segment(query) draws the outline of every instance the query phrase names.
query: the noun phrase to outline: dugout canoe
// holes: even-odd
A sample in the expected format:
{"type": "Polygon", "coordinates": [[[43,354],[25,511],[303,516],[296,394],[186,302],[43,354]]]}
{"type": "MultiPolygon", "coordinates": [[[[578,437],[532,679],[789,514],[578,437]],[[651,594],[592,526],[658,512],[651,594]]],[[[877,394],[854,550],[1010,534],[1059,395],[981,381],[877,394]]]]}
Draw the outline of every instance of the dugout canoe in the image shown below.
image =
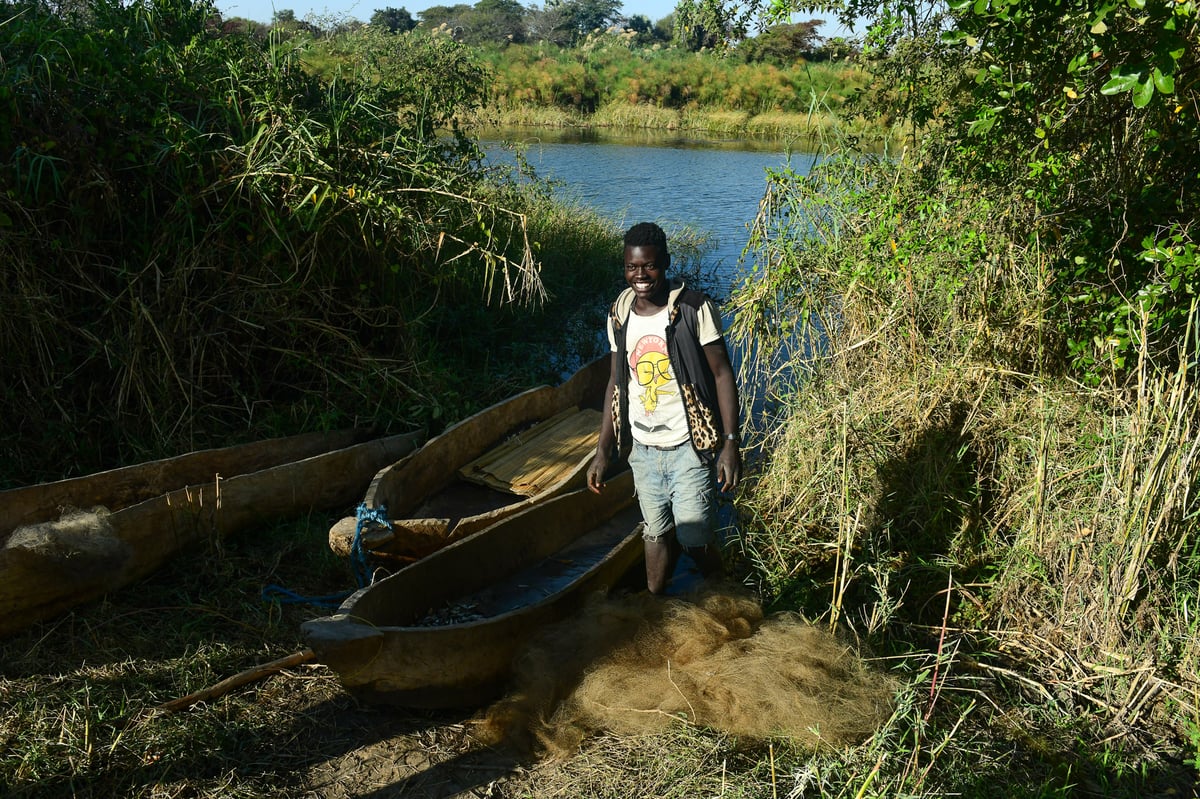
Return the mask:
{"type": "MultiPolygon", "coordinates": [[[[362,523],[362,549],[378,560],[400,565],[427,555],[451,543],[547,499],[585,486],[586,469],[596,450],[604,391],[610,374],[611,356],[604,356],[586,365],[561,385],[534,388],[489,407],[445,430],[407,457],[381,470],[367,489],[362,505],[385,514],[388,524],[369,520],[362,523]]],[[[359,525],[357,517],[347,517],[334,524],[329,533],[329,548],[343,557],[350,555],[359,525]]]]}
{"type": "Polygon", "coordinates": [[[640,511],[634,501],[632,475],[626,471],[609,480],[603,494],[594,494],[585,488],[542,502],[458,541],[352,594],[333,615],[302,623],[302,635],[319,660],[335,671],[345,689],[365,701],[425,708],[476,706],[498,695],[510,674],[511,662],[519,647],[543,626],[566,617],[590,595],[616,585],[640,563],[643,556],[640,511]]]}
{"type": "Polygon", "coordinates": [[[306,434],[193,453],[55,482],[0,491],[0,635],[7,635],[147,576],[179,551],[198,542],[223,537],[265,522],[309,513],[337,511],[355,502],[378,469],[417,448],[423,436],[417,433],[380,437],[367,428],[334,432],[306,434]]]}

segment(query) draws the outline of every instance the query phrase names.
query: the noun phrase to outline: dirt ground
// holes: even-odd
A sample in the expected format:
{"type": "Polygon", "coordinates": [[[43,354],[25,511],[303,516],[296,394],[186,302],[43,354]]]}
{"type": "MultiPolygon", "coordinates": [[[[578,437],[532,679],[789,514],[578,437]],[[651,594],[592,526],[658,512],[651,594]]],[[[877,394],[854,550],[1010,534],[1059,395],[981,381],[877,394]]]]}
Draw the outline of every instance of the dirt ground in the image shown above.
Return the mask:
{"type": "Polygon", "coordinates": [[[323,799],[383,799],[387,797],[456,798],[510,796],[496,787],[503,781],[520,781],[522,769],[511,756],[502,751],[471,747],[467,726],[452,716],[424,719],[396,712],[367,712],[353,707],[333,713],[334,733],[314,741],[329,758],[310,767],[306,776],[306,796],[323,799]]]}
{"type": "Polygon", "coordinates": [[[471,719],[479,714],[477,709],[432,712],[363,704],[341,689],[332,673],[321,665],[304,665],[269,678],[260,685],[257,702],[301,707],[270,748],[279,756],[275,765],[292,767],[294,790],[307,799],[385,799],[389,797],[413,797],[417,799],[513,796],[495,787],[502,781],[519,783],[526,770],[511,753],[481,746],[473,739],[471,719]]]}

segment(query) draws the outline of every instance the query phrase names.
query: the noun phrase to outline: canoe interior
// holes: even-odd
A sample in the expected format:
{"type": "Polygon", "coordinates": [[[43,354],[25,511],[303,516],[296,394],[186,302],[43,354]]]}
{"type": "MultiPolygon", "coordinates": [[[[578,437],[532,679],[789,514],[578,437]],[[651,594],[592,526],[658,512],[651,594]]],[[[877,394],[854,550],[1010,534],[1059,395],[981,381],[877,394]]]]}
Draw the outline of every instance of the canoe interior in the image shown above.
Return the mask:
{"type": "Polygon", "coordinates": [[[532,389],[488,408],[449,428],[406,459],[380,471],[367,490],[365,501],[371,507],[387,506],[391,518],[462,518],[488,512],[519,502],[520,498],[500,492],[491,495],[459,491],[458,485],[465,482],[458,473],[460,469],[504,441],[571,407],[597,409],[601,406],[610,371],[610,358],[606,355],[585,366],[562,385],[532,389]],[[434,495],[448,491],[452,493],[436,507],[453,507],[459,496],[464,501],[476,501],[483,510],[476,513],[438,513],[417,511],[422,504],[436,501],[434,495]]]}
{"type": "Polygon", "coordinates": [[[627,544],[631,536],[640,539],[638,524],[641,520],[637,507],[627,507],[615,516],[559,550],[477,591],[458,595],[436,607],[431,607],[419,618],[392,619],[406,626],[439,626],[449,623],[468,623],[490,619],[532,606],[564,590],[590,570],[627,544]]]}
{"type": "Polygon", "coordinates": [[[597,495],[583,489],[534,506],[476,534],[467,537],[351,596],[338,611],[379,627],[418,627],[426,616],[450,605],[473,606],[483,609],[481,616],[492,617],[535,602],[568,586],[570,582],[619,548],[633,533],[641,517],[633,496],[631,473],[627,471],[610,480],[603,494],[597,495]]]}
{"type": "Polygon", "coordinates": [[[411,513],[411,517],[420,519],[425,518],[448,519],[447,529],[452,529],[464,518],[490,513],[524,499],[494,488],[477,484],[461,478],[454,478],[445,488],[429,497],[411,513]]]}
{"type": "MultiPolygon", "coordinates": [[[[453,530],[462,519],[491,513],[502,508],[523,502],[531,495],[524,492],[505,490],[496,481],[484,482],[466,475],[460,468],[445,487],[430,496],[411,513],[411,518],[424,519],[428,518],[449,519],[447,530],[453,530]]],[[[552,483],[570,477],[570,472],[576,468],[581,460],[590,457],[594,452],[594,444],[574,453],[569,463],[559,463],[557,476],[552,479],[552,483]]],[[[507,431],[496,440],[484,458],[488,456],[496,445],[508,443],[538,426],[541,422],[525,423],[515,430],[507,431]]],[[[544,463],[538,462],[538,452],[527,453],[527,460],[534,463],[533,468],[544,467],[544,463]]],[[[534,444],[523,447],[508,446],[514,452],[520,452],[534,444]]],[[[598,429],[598,419],[592,426],[598,429]]]]}

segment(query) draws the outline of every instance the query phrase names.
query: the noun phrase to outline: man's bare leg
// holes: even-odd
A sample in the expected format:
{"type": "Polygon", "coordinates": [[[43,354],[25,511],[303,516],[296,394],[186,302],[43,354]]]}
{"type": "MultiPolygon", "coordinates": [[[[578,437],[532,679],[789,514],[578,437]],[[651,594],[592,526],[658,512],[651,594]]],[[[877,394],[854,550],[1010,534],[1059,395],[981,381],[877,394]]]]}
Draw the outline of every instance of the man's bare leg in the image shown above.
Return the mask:
{"type": "Polygon", "coordinates": [[[675,536],[673,529],[654,541],[644,540],[647,586],[650,593],[657,595],[662,595],[671,576],[681,551],[675,536]]]}
{"type": "Polygon", "coordinates": [[[693,547],[685,549],[687,553],[697,565],[702,576],[706,579],[723,577],[724,573],[724,566],[720,551],[716,545],[710,544],[703,547],[693,547]]]}

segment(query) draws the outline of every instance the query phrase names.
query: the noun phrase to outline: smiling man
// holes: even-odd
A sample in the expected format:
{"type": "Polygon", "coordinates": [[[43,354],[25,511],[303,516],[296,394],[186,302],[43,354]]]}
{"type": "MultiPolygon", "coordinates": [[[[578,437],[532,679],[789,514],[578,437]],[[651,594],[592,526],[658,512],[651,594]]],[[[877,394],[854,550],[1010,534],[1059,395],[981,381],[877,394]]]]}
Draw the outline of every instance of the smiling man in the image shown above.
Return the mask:
{"type": "Polygon", "coordinates": [[[664,231],[655,223],[643,222],[628,229],[624,239],[624,273],[627,286],[612,306],[607,323],[612,365],[597,452],[588,469],[588,487],[598,494],[604,487],[603,477],[613,458],[629,460],[645,524],[644,540],[648,589],[654,594],[664,592],[680,547],[694,560],[704,577],[719,576],[723,570],[715,532],[716,484],[731,492],[740,480],[739,399],[718,312],[709,297],[667,277],[670,256],[664,231]]]}

